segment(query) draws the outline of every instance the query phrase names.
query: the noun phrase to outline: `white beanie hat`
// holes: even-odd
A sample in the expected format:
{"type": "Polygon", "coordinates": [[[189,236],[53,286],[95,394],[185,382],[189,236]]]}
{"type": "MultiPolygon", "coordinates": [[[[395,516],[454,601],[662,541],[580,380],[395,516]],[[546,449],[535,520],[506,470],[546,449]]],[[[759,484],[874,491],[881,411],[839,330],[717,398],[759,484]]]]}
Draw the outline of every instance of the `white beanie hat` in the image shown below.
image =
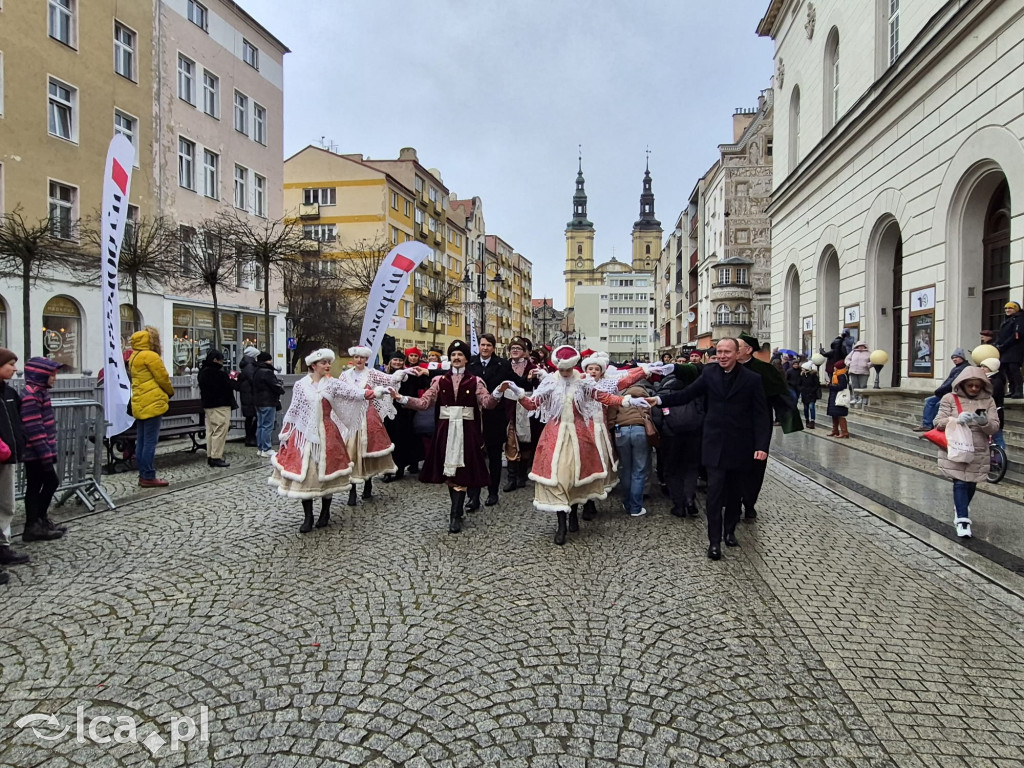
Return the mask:
{"type": "Polygon", "coordinates": [[[330,348],[322,348],[314,351],[305,357],[305,362],[308,367],[319,361],[324,360],[328,360],[332,362],[335,360],[335,354],[330,348]]]}
{"type": "Polygon", "coordinates": [[[1000,368],[1000,360],[996,358],[987,358],[980,363],[980,367],[982,367],[986,369],[992,373],[998,372],[1000,368]]]}
{"type": "Polygon", "coordinates": [[[246,346],[243,351],[243,355],[245,356],[254,358],[258,356],[259,350],[254,346],[246,346]]]}
{"type": "Polygon", "coordinates": [[[591,365],[597,365],[605,372],[609,366],[610,360],[606,352],[596,352],[583,360],[581,366],[584,370],[591,365]]]}
{"type": "Polygon", "coordinates": [[[349,357],[354,357],[358,356],[368,358],[373,356],[372,350],[370,348],[363,346],[353,346],[348,349],[348,353],[349,357]]]}

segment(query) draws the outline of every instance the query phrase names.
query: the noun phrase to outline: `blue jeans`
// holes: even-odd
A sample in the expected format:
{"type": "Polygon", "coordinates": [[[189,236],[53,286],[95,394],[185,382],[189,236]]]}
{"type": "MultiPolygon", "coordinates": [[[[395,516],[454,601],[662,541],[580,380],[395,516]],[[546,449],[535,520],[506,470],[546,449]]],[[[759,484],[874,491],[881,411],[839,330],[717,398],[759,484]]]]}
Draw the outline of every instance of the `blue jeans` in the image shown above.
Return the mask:
{"type": "Polygon", "coordinates": [[[649,461],[649,449],[645,430],[642,425],[616,427],[615,436],[620,462],[620,482],[627,511],[631,514],[638,514],[643,506],[643,497],[649,461]]]}
{"type": "Polygon", "coordinates": [[[257,423],[256,440],[259,451],[270,451],[272,448],[272,433],[276,418],[276,408],[270,405],[270,407],[257,407],[257,423]]]}
{"type": "Polygon", "coordinates": [[[804,420],[814,422],[816,421],[816,401],[805,401],[803,404],[804,420]]]}
{"type": "Polygon", "coordinates": [[[931,429],[934,425],[934,421],[938,413],[941,398],[934,396],[929,396],[924,402],[924,406],[922,420],[922,426],[931,429]]]}
{"type": "Polygon", "coordinates": [[[162,415],[150,418],[136,420],[136,458],[138,471],[140,479],[152,480],[156,478],[155,462],[155,452],[162,420],[162,415]]]}
{"type": "Polygon", "coordinates": [[[993,442],[1001,447],[1006,450],[1005,436],[1002,429],[993,436],[993,442]]]}
{"type": "Polygon", "coordinates": [[[958,480],[954,480],[953,487],[954,504],[956,509],[957,518],[969,518],[969,512],[968,507],[975,494],[976,487],[976,483],[958,480]]]}

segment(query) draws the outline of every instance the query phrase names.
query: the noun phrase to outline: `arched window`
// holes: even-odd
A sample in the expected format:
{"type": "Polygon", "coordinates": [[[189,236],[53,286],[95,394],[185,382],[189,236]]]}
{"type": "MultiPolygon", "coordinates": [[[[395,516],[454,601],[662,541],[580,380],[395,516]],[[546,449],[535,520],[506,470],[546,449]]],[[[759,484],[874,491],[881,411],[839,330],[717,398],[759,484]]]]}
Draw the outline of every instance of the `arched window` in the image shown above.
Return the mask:
{"type": "Polygon", "coordinates": [[[79,373],[81,369],[81,314],[77,304],[67,296],[57,296],[50,299],[45,305],[43,311],[43,351],[46,356],[64,365],[68,373],[79,373]]]}
{"type": "Polygon", "coordinates": [[[800,132],[800,90],[798,86],[794,87],[790,102],[789,119],[789,127],[788,168],[791,173],[798,164],[799,160],[800,132]]]}
{"type": "Polygon", "coordinates": [[[649,243],[645,245],[647,246],[646,247],[645,254],[648,255],[651,253],[651,247],[649,243]]]}
{"type": "Polygon", "coordinates": [[[731,315],[730,308],[725,303],[718,306],[716,313],[716,325],[727,325],[730,323],[731,315]]]}
{"type": "Polygon", "coordinates": [[[838,121],[839,113],[839,34],[837,28],[832,27],[826,40],[823,73],[824,77],[823,90],[823,104],[824,108],[823,119],[824,132],[828,132],[838,121]]]}
{"type": "Polygon", "coordinates": [[[736,324],[740,326],[745,326],[749,324],[748,315],[748,310],[744,305],[740,305],[736,310],[735,315],[736,324]]]}
{"type": "Polygon", "coordinates": [[[582,256],[583,252],[583,248],[582,244],[578,244],[577,247],[577,254],[582,256]]]}

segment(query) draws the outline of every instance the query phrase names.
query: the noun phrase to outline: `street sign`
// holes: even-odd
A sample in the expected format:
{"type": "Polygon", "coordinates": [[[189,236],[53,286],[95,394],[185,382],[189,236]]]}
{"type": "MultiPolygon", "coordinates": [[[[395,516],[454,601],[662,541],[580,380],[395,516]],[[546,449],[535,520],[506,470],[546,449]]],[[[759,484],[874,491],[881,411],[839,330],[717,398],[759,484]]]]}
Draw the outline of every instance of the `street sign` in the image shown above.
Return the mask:
{"type": "Polygon", "coordinates": [[[287,348],[290,350],[295,350],[297,347],[296,337],[288,337],[287,340],[287,348]]]}

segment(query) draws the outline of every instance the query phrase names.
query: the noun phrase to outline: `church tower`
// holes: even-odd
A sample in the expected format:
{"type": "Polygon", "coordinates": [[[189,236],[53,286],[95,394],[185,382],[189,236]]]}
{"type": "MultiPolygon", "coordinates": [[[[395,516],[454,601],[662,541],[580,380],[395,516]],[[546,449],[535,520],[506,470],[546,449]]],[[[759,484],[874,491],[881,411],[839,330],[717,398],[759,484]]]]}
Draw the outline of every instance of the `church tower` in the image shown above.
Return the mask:
{"type": "Polygon", "coordinates": [[[573,218],[567,225],[565,233],[567,249],[564,274],[566,287],[566,308],[574,305],[575,288],[577,284],[590,284],[593,278],[594,262],[593,254],[595,230],[592,222],[587,219],[587,200],[584,177],[582,171],[582,159],[580,155],[576,186],[576,191],[573,198],[573,218]]]}
{"type": "Polygon", "coordinates": [[[654,207],[654,197],[648,159],[643,181],[643,189],[640,199],[640,217],[634,224],[632,234],[632,269],[636,272],[652,271],[660,254],[661,248],[662,230],[660,221],[655,218],[654,207]]]}

